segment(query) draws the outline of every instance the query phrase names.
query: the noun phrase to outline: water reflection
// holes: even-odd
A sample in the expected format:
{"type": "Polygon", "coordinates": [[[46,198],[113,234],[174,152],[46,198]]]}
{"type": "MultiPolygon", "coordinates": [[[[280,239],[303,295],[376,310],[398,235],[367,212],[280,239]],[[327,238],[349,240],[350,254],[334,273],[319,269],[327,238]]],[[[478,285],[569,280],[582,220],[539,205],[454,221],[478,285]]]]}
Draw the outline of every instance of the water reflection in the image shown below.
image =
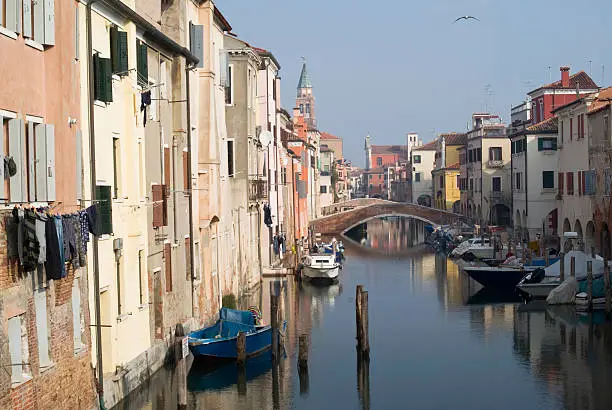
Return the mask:
{"type": "MultiPolygon", "coordinates": [[[[222,409],[397,409],[533,409],[612,409],[612,391],[607,388],[612,379],[612,325],[599,315],[588,316],[570,307],[551,307],[518,304],[508,295],[494,294],[474,282],[453,262],[426,250],[405,254],[385,255],[368,252],[358,245],[346,244],[347,260],[337,285],[325,287],[295,282],[292,277],[275,282],[273,288],[281,295],[280,308],[288,326],[283,338],[286,355],[275,368],[268,354],[250,359],[243,374],[233,364],[209,369],[193,368],[189,376],[189,408],[222,409]],[[355,349],[354,289],[359,283],[369,291],[371,363],[358,361],[355,349]],[[298,373],[297,359],[298,339],[301,334],[310,335],[309,371],[298,373]]],[[[121,409],[163,409],[176,407],[176,382],[172,371],[162,370],[142,389],[122,405],[121,409]]],[[[240,303],[242,308],[255,303],[261,305],[265,320],[269,321],[270,284],[266,282],[240,303]]]]}
{"type": "Polygon", "coordinates": [[[404,252],[409,249],[424,242],[423,222],[412,218],[389,216],[385,217],[373,219],[350,230],[345,235],[350,239],[358,243],[367,248],[373,249],[387,253],[404,252]]]}

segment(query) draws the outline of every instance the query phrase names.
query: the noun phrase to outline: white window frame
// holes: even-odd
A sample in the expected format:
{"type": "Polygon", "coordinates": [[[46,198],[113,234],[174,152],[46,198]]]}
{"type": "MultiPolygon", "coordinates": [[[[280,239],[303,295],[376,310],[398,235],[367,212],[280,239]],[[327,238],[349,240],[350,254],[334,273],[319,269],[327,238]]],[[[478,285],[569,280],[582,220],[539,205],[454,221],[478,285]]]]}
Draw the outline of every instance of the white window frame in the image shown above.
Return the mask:
{"type": "MultiPolygon", "coordinates": [[[[227,107],[228,106],[234,106],[235,100],[234,89],[235,91],[234,74],[234,64],[228,64],[228,73],[229,85],[230,103],[226,102],[227,107]]],[[[224,91],[224,100],[225,98],[225,89],[224,91]]],[[[228,88],[226,83],[225,88],[228,88]]]]}

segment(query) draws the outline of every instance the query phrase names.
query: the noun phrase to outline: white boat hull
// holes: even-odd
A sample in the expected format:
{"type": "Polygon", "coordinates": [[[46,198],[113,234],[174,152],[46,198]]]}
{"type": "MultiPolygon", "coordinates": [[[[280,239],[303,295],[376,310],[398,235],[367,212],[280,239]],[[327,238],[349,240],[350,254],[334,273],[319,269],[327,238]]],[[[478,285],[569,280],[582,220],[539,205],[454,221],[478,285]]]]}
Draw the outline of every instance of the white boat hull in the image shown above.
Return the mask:
{"type": "Polygon", "coordinates": [[[303,268],[303,274],[305,278],[312,280],[322,280],[335,281],[338,279],[339,271],[339,264],[331,267],[305,266],[303,268]]]}

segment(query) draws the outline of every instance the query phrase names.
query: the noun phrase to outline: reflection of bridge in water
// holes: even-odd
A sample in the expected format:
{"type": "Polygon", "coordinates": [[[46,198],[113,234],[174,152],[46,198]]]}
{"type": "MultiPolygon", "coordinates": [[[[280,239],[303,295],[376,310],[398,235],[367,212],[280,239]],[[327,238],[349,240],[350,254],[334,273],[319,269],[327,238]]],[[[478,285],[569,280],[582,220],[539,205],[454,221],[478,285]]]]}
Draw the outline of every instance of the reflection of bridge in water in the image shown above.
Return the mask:
{"type": "Polygon", "coordinates": [[[334,204],[323,208],[323,217],[313,220],[310,225],[314,232],[320,233],[324,235],[343,234],[353,228],[370,220],[383,217],[392,216],[400,216],[414,219],[429,223],[442,225],[456,222],[462,220],[464,216],[450,212],[409,203],[402,203],[370,198],[363,198],[334,204]]]}

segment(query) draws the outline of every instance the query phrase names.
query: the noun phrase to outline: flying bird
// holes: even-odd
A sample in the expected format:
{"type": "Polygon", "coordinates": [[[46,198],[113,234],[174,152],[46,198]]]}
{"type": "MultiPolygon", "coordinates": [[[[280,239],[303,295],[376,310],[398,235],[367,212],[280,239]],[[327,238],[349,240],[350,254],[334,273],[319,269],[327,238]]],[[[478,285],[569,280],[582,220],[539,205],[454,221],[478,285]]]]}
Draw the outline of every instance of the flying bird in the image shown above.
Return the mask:
{"type": "Polygon", "coordinates": [[[464,20],[474,19],[475,20],[480,21],[479,19],[473,16],[464,16],[457,18],[453,23],[453,24],[457,22],[457,21],[464,20]]]}

